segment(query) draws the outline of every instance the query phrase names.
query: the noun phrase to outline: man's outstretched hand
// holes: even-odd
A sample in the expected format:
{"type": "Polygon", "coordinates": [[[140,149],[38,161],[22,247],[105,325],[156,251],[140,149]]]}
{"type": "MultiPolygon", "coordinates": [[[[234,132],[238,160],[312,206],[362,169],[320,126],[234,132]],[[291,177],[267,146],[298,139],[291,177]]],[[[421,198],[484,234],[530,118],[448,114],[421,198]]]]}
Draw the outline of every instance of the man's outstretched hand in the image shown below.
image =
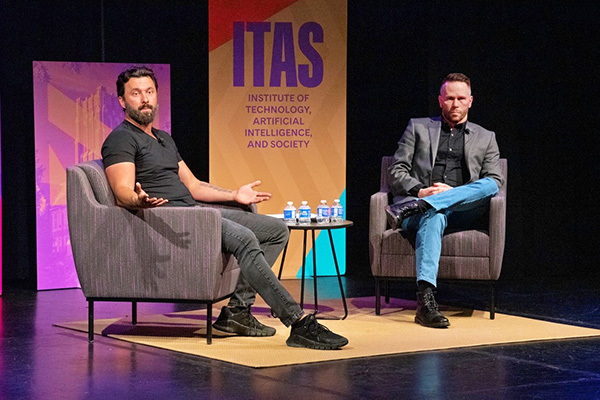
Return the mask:
{"type": "Polygon", "coordinates": [[[152,198],[143,190],[140,183],[136,182],[134,191],[137,195],[137,208],[149,208],[158,207],[168,202],[167,199],[152,197],[152,198]]]}
{"type": "Polygon", "coordinates": [[[271,199],[272,194],[267,192],[261,192],[254,190],[255,187],[260,185],[262,181],[258,180],[257,181],[242,186],[235,192],[234,196],[234,200],[239,203],[247,205],[257,203],[271,199]]]}

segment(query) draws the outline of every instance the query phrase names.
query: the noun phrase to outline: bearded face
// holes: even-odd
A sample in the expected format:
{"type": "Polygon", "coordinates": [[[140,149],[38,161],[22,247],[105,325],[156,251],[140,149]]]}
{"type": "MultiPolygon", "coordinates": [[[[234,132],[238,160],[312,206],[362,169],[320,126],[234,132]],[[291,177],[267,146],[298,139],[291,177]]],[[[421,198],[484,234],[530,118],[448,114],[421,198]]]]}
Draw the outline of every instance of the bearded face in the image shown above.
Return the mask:
{"type": "Polygon", "coordinates": [[[446,82],[441,88],[439,99],[439,102],[444,119],[452,126],[465,122],[468,116],[468,112],[472,104],[473,98],[471,95],[470,87],[464,82],[446,82]]]}
{"type": "Polygon", "coordinates": [[[154,119],[158,110],[158,103],[154,106],[148,103],[142,104],[136,108],[129,104],[130,103],[125,102],[125,111],[127,115],[134,121],[139,124],[144,126],[148,125],[153,122],[154,119]]]}
{"type": "Polygon", "coordinates": [[[142,126],[147,126],[152,123],[156,115],[158,109],[156,88],[153,80],[147,76],[131,78],[124,86],[124,94],[119,97],[120,104],[125,111],[127,118],[136,123],[142,126]]]}

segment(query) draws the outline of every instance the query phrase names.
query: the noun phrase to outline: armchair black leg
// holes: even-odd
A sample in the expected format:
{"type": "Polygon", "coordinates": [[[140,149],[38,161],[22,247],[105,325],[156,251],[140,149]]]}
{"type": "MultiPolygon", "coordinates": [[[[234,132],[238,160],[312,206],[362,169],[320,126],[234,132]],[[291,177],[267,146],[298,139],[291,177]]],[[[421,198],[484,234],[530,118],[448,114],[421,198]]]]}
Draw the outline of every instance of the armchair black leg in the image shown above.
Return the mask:
{"type": "Polygon", "coordinates": [[[212,303],[208,303],[210,304],[207,304],[207,345],[213,344],[212,343],[212,303]]]}
{"type": "Polygon", "coordinates": [[[495,284],[493,281],[491,284],[491,294],[490,313],[490,318],[491,320],[495,319],[496,296],[496,289],[495,284]]]}
{"type": "Polygon", "coordinates": [[[386,304],[389,304],[390,300],[389,281],[389,279],[386,279],[385,282],[385,300],[386,304]]]}
{"type": "Polygon", "coordinates": [[[94,301],[90,300],[88,300],[88,341],[89,343],[93,343],[94,339],[94,301]]]}
{"type": "Polygon", "coordinates": [[[380,295],[381,297],[380,288],[380,280],[379,278],[375,278],[376,288],[376,292],[375,299],[376,303],[375,307],[376,315],[380,315],[381,302],[380,295]]]}
{"type": "Polygon", "coordinates": [[[132,315],[131,320],[132,318],[132,323],[133,325],[137,325],[137,302],[133,301],[132,304],[132,315]]]}

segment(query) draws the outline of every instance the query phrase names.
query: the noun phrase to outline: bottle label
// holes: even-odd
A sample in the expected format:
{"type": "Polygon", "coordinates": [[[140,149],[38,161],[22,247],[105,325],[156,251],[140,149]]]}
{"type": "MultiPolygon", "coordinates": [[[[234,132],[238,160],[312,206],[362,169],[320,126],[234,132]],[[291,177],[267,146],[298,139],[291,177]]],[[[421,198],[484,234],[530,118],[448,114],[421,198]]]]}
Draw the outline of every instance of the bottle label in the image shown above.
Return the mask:
{"type": "Polygon", "coordinates": [[[292,220],[296,218],[295,214],[295,210],[285,210],[284,208],[284,219],[288,220],[292,220]]]}
{"type": "Polygon", "coordinates": [[[318,209],[318,215],[319,217],[323,217],[325,218],[329,217],[329,208],[327,207],[323,207],[318,209]]]}
{"type": "Polygon", "coordinates": [[[311,211],[309,207],[308,209],[300,209],[300,218],[310,218],[311,211]]]}

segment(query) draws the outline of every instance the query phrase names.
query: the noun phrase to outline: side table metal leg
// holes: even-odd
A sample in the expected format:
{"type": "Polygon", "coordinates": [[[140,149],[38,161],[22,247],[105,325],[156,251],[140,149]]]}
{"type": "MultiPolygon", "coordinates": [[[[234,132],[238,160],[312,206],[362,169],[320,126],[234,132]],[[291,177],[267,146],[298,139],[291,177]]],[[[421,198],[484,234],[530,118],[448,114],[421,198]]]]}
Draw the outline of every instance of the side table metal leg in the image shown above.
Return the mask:
{"type": "Polygon", "coordinates": [[[343,303],[344,311],[344,316],[342,320],[346,318],[348,315],[348,311],[342,283],[339,268],[335,251],[334,244],[332,237],[331,230],[328,230],[329,237],[331,245],[333,257],[339,284],[343,303]]]}
{"type": "Polygon", "coordinates": [[[319,313],[318,312],[317,291],[317,273],[316,256],[315,235],[315,229],[311,230],[312,236],[312,240],[313,262],[313,271],[314,293],[314,304],[315,314],[319,313]]]}
{"type": "Polygon", "coordinates": [[[301,290],[300,305],[302,309],[303,307],[304,295],[305,273],[305,268],[306,248],[307,236],[307,232],[305,229],[303,232],[303,248],[302,269],[301,290]]]}
{"type": "MultiPolygon", "coordinates": [[[[281,277],[284,264],[288,247],[289,243],[289,238],[288,241],[285,246],[283,252],[282,258],[278,274],[278,280],[281,280],[281,277]]],[[[277,318],[275,314],[271,308],[271,316],[275,318],[277,318]]],[[[291,229],[287,228],[289,229],[290,237],[291,235],[291,229]]]]}
{"type": "MultiPolygon", "coordinates": [[[[278,275],[278,279],[281,280],[281,277],[286,255],[289,242],[289,239],[284,248],[282,258],[278,275]]],[[[291,235],[291,229],[290,231],[290,237],[291,235]]]]}

